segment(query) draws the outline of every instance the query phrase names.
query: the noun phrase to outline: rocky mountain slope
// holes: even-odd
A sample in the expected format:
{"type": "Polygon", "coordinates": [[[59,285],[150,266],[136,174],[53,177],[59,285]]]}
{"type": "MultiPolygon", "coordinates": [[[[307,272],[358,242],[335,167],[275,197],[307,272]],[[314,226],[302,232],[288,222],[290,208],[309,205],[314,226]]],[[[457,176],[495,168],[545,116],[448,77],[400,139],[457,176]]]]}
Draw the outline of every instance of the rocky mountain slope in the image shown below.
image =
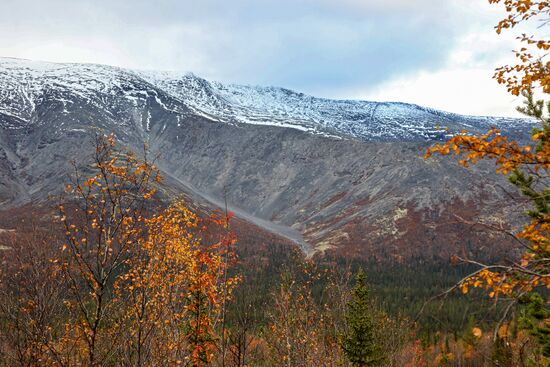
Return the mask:
{"type": "Polygon", "coordinates": [[[533,125],[529,120],[462,116],[409,104],[326,100],[280,88],[227,85],[205,80],[193,75],[135,71],[100,65],[47,63],[0,58],[0,207],[11,207],[42,200],[59,190],[71,160],[82,161],[87,158],[91,132],[96,129],[114,133],[125,146],[138,151],[146,141],[174,192],[185,191],[195,202],[219,205],[226,196],[230,206],[241,217],[297,243],[310,251],[334,250],[352,256],[392,259],[445,257],[452,252],[485,250],[465,224],[458,223],[456,215],[466,219],[502,222],[508,217],[501,204],[504,183],[485,164],[471,171],[460,167],[451,159],[422,160],[424,149],[447,134],[438,125],[456,131],[482,132],[493,126],[520,139],[527,137],[533,125]]]}

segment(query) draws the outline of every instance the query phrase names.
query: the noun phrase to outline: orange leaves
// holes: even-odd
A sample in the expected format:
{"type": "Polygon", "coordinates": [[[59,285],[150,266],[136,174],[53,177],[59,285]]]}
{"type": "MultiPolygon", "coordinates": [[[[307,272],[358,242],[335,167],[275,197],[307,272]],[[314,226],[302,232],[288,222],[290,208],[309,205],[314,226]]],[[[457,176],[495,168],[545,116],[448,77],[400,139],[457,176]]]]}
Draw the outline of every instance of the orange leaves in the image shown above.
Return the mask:
{"type": "Polygon", "coordinates": [[[83,170],[75,164],[72,182],[65,187],[68,202],[59,206],[60,220],[65,230],[65,241],[55,260],[59,275],[67,285],[70,295],[64,301],[72,316],[71,323],[80,332],[71,334],[72,338],[64,341],[69,344],[80,344],[84,347],[76,353],[79,357],[90,361],[90,365],[98,365],[94,360],[104,358],[101,353],[109,351],[102,344],[111,342],[112,335],[118,332],[121,303],[128,295],[120,293],[119,283],[128,277],[122,272],[136,253],[134,247],[144,235],[144,208],[155,192],[151,184],[160,173],[148,162],[137,159],[134,153],[117,150],[114,135],[97,135],[95,139],[95,150],[87,170],[83,170]],[[82,172],[92,171],[89,176],[84,176],[82,172]],[[109,291],[113,284],[117,292],[109,291]]]}
{"type": "Polygon", "coordinates": [[[481,338],[483,334],[482,330],[478,327],[473,327],[471,331],[473,336],[478,339],[480,339],[481,338]]]}
{"type": "Polygon", "coordinates": [[[543,142],[542,148],[534,152],[531,146],[520,147],[518,143],[507,138],[501,135],[498,129],[494,128],[481,136],[467,135],[463,133],[452,137],[445,144],[437,144],[427,149],[425,156],[426,159],[435,153],[447,155],[452,151],[457,155],[463,155],[463,159],[458,162],[464,166],[468,166],[470,163],[475,164],[481,159],[491,159],[495,162],[497,172],[503,174],[507,174],[523,166],[527,165],[532,166],[535,170],[546,169],[550,168],[550,144],[547,142],[543,142]]]}
{"type": "Polygon", "coordinates": [[[508,28],[512,28],[519,23],[539,14],[549,7],[550,1],[516,0],[489,0],[489,4],[496,4],[500,3],[504,5],[506,12],[510,13],[506,18],[500,21],[496,28],[499,33],[503,29],[508,28]]]}
{"type": "Polygon", "coordinates": [[[203,238],[202,223],[197,216],[188,209],[183,202],[177,201],[168,208],[146,220],[147,236],[141,239],[136,250],[139,254],[129,264],[131,269],[123,282],[127,285],[118,289],[133,289],[135,307],[130,307],[128,317],[130,323],[137,322],[142,314],[142,322],[156,330],[155,334],[167,339],[158,346],[158,357],[173,359],[188,357],[195,366],[203,365],[210,361],[216,346],[215,326],[222,311],[221,307],[238,281],[238,277],[224,277],[228,263],[224,260],[232,257],[232,246],[235,242],[227,239],[232,237],[227,233],[222,236],[219,242],[210,244],[203,238]],[[138,307],[145,302],[146,309],[138,307]],[[162,318],[165,322],[157,323],[162,318]]]}
{"type": "Polygon", "coordinates": [[[482,288],[486,289],[490,297],[492,298],[499,294],[510,295],[514,287],[512,285],[505,281],[505,276],[502,272],[494,271],[485,268],[475,273],[463,281],[459,286],[460,289],[463,294],[467,294],[470,290],[470,288],[482,288]]]}
{"type": "MultiPolygon", "coordinates": [[[[522,244],[525,251],[519,262],[504,266],[488,266],[474,262],[471,262],[481,267],[480,271],[473,274],[458,286],[464,295],[472,288],[484,288],[490,297],[509,296],[531,291],[538,286],[550,286],[550,217],[547,213],[548,207],[546,198],[548,189],[544,185],[544,180],[550,167],[550,139],[548,139],[549,130],[545,124],[541,130],[535,130],[532,137],[534,144],[523,146],[501,135],[497,129],[493,129],[480,136],[468,135],[463,132],[450,138],[446,143],[435,145],[427,150],[426,159],[435,153],[447,155],[453,152],[461,156],[460,163],[465,166],[476,163],[483,158],[495,162],[497,173],[508,175],[510,180],[533,204],[534,208],[530,213],[530,220],[519,233],[511,234],[517,242],[522,244]]],[[[528,106],[535,105],[530,98],[528,106]]]]}
{"type": "MultiPolygon", "coordinates": [[[[541,87],[544,93],[550,93],[550,79],[548,73],[549,62],[545,61],[546,51],[550,50],[550,40],[542,38],[538,39],[533,36],[523,34],[517,38],[524,46],[520,50],[515,52],[516,57],[520,63],[501,67],[495,70],[494,78],[501,84],[505,85],[510,93],[517,96],[523,91],[529,90],[538,85],[541,87]]],[[[505,29],[511,29],[523,22],[530,20],[540,20],[545,21],[550,8],[550,1],[514,0],[489,0],[489,3],[502,3],[508,15],[498,23],[495,28],[498,35],[505,29]]],[[[546,33],[541,36],[545,37],[546,33]]]]}
{"type": "MultiPolygon", "coordinates": [[[[148,209],[156,192],[154,185],[161,181],[159,172],[152,164],[138,159],[134,153],[117,151],[114,136],[96,136],[96,147],[91,164],[85,169],[75,166],[73,181],[65,187],[66,202],[58,207],[63,240],[54,242],[60,245],[47,261],[47,266],[54,269],[55,279],[62,285],[63,297],[59,308],[64,309],[63,322],[67,324],[67,332],[58,337],[56,349],[63,352],[61,365],[75,365],[98,366],[114,355],[125,360],[116,362],[122,365],[173,365],[177,364],[199,366],[208,364],[217,350],[219,324],[226,305],[239,278],[228,273],[228,269],[235,262],[234,246],[237,240],[229,231],[230,215],[216,216],[210,220],[202,221],[180,201],[155,214],[148,209]],[[209,232],[212,226],[218,227],[216,238],[209,232]]],[[[31,310],[34,305],[26,302],[24,308],[31,310]]]]}

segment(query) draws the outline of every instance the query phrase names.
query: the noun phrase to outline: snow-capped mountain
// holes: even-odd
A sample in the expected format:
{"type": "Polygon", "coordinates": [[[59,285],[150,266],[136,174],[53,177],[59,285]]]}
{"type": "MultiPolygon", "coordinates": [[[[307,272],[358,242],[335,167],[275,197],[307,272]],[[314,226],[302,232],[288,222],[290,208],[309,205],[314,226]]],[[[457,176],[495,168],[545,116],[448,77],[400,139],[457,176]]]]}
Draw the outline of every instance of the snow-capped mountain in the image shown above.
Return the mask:
{"type": "MultiPolygon", "coordinates": [[[[66,114],[76,95],[84,103],[100,108],[116,102],[107,100],[116,96],[118,102],[127,101],[130,107],[143,107],[151,98],[167,112],[185,118],[190,112],[223,123],[238,123],[287,127],[322,135],[357,138],[366,141],[404,140],[408,141],[441,139],[446,135],[442,128],[447,127],[452,131],[467,130],[471,132],[485,131],[493,126],[516,133],[523,131],[529,120],[464,116],[405,103],[389,103],[347,100],[333,100],[314,97],[282,88],[237,85],[211,82],[191,74],[182,74],[167,72],[136,71],[101,65],[87,64],[63,64],[39,62],[18,59],[0,58],[0,113],[15,119],[15,127],[33,123],[31,116],[36,105],[47,98],[51,104],[60,105],[66,114]]],[[[129,109],[128,105],[121,104],[119,109],[129,109]]],[[[145,130],[151,128],[146,120],[145,130]]]]}
{"type": "Polygon", "coordinates": [[[455,131],[483,132],[494,125],[519,139],[529,136],[533,123],[529,120],[463,116],[403,103],[385,103],[320,99],[280,88],[228,85],[209,81],[190,74],[136,71],[101,65],[48,63],[0,58],[0,209],[42,201],[61,190],[70,170],[70,161],[85,162],[91,150],[90,132],[100,130],[114,133],[123,146],[139,152],[147,142],[165,178],[165,189],[171,193],[184,192],[196,203],[219,207],[225,199],[238,216],[303,246],[320,251],[336,249],[355,256],[385,258],[447,256],[459,248],[465,251],[478,251],[481,245],[479,236],[469,237],[471,230],[455,224],[457,214],[466,219],[505,222],[511,219],[502,206],[504,179],[495,175],[493,167],[483,164],[470,170],[459,167],[453,159],[422,159],[426,147],[445,136],[439,126],[455,131]]]}
{"type": "Polygon", "coordinates": [[[448,127],[455,131],[467,130],[476,132],[485,131],[495,125],[504,131],[517,129],[519,124],[529,123],[529,120],[508,118],[464,116],[406,103],[388,102],[375,102],[355,100],[334,100],[314,97],[283,88],[254,86],[210,82],[191,74],[182,75],[168,72],[139,72],[141,77],[167,92],[172,96],[184,102],[195,111],[220,121],[289,127],[321,134],[347,135],[364,140],[393,140],[441,139],[445,136],[442,127],[448,127]]]}

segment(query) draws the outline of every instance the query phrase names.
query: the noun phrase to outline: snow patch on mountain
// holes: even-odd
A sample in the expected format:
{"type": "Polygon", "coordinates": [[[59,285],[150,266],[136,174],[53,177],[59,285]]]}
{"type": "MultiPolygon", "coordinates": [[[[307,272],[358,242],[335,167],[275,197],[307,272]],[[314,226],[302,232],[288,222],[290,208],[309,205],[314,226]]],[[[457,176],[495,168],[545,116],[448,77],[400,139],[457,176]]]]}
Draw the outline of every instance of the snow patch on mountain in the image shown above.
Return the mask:
{"type": "MultiPolygon", "coordinates": [[[[185,74],[170,72],[136,71],[109,66],[90,64],[60,64],[8,58],[0,58],[0,114],[22,125],[38,122],[35,115],[36,105],[46,102],[60,105],[63,114],[69,114],[76,101],[106,110],[123,100],[135,109],[147,109],[152,101],[169,113],[176,114],[178,126],[190,110],[196,115],[221,123],[267,125],[297,129],[312,133],[338,137],[352,137],[365,140],[439,140],[446,137],[446,133],[438,126],[448,127],[453,131],[467,130],[478,133],[495,126],[506,131],[525,130],[525,125],[534,123],[525,119],[516,119],[463,116],[405,103],[390,103],[348,100],[333,100],[314,97],[282,88],[239,85],[211,82],[189,73],[185,74]]],[[[146,133],[151,130],[152,119],[151,112],[143,110],[146,133]]],[[[7,127],[7,120],[1,118],[0,123],[7,127]]]]}

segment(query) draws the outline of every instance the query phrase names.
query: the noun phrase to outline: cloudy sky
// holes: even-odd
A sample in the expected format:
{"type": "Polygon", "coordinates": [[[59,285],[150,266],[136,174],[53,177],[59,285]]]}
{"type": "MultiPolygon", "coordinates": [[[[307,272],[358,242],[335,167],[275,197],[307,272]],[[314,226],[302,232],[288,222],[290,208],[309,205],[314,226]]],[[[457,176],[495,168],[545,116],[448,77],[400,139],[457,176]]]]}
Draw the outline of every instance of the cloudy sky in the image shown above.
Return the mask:
{"type": "Polygon", "coordinates": [[[0,56],[63,62],[86,62],[110,64],[129,68],[188,71],[209,79],[239,83],[282,86],[322,97],[411,102],[459,113],[510,116],[516,115],[513,107],[522,101],[507,94],[504,88],[491,79],[493,68],[512,60],[511,49],[515,47],[513,33],[498,37],[492,28],[503,15],[502,9],[483,0],[153,0],[0,0],[0,56]]]}

